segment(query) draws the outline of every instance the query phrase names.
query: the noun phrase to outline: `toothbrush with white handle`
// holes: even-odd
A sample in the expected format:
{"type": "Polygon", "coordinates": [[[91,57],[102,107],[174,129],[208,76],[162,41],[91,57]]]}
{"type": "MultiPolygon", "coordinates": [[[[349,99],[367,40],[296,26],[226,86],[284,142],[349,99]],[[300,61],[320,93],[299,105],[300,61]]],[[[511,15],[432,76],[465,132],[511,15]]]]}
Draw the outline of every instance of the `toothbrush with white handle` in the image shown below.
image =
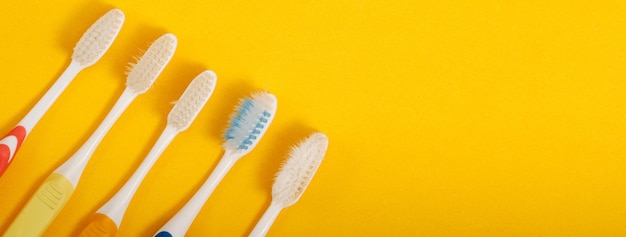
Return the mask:
{"type": "Polygon", "coordinates": [[[323,133],[314,133],[308,138],[292,148],[289,157],[283,165],[277,174],[272,189],[272,200],[269,207],[250,234],[249,237],[256,237],[265,236],[274,221],[282,209],[296,203],[308,186],[321,163],[328,147],[328,139],[323,133]]]}
{"type": "Polygon", "coordinates": [[[155,41],[136,64],[132,65],[132,69],[128,74],[126,88],[104,120],[92,135],[74,155],[46,179],[27,203],[10,226],[4,236],[41,236],[59,213],[71,196],[79,180],[88,161],[102,139],[121,114],[138,95],[146,92],[151,86],[173,56],[177,43],[176,37],[171,34],[165,34],[155,41]]]}
{"type": "Polygon", "coordinates": [[[153,165],[162,153],[177,134],[187,129],[197,116],[212,94],[215,87],[217,78],[214,72],[207,70],[197,76],[190,84],[170,112],[168,116],[168,120],[167,125],[154,146],[136,171],[126,183],[105,205],[101,207],[82,231],[80,236],[87,237],[103,237],[107,236],[111,237],[115,236],[124,216],[126,210],[137,189],[153,165]]]}
{"type": "Polygon", "coordinates": [[[71,62],[62,74],[30,111],[24,117],[5,137],[0,140],[0,177],[4,173],[15,156],[17,152],[26,138],[35,126],[60,95],[80,71],[96,63],[104,54],[112,44],[114,40],[120,31],[125,18],[123,12],[118,9],[112,9],[96,21],[83,35],[76,45],[73,53],[71,62]]]}
{"type": "Polygon", "coordinates": [[[239,159],[250,152],[257,144],[267,130],[276,113],[277,103],[276,97],[268,93],[262,92],[251,95],[253,97],[243,99],[232,115],[230,121],[230,125],[224,135],[225,142],[223,144],[225,153],[212,173],[202,186],[179,212],[171,219],[157,232],[156,237],[183,237],[204,204],[208,199],[218,184],[233,165],[239,159]]]}

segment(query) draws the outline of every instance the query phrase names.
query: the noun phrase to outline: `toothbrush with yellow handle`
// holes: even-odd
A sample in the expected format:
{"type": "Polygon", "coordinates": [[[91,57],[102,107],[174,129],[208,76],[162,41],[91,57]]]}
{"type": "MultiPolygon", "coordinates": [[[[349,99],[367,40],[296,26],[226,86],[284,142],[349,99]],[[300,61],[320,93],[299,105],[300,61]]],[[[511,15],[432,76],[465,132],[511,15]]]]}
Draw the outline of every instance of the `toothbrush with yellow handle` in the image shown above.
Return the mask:
{"type": "Polygon", "coordinates": [[[123,23],[125,18],[123,12],[117,9],[112,9],[96,21],[83,35],[76,45],[72,56],[72,60],[67,68],[57,80],[37,103],[25,116],[5,137],[0,140],[0,177],[4,173],[28,135],[43,116],[70,83],[81,70],[94,64],[100,59],[112,44],[121,29],[123,23]]]}
{"type": "Polygon", "coordinates": [[[265,236],[271,226],[282,209],[296,203],[310,183],[322,161],[326,152],[328,145],[328,138],[322,133],[318,133],[313,134],[297,145],[293,147],[287,159],[276,176],[272,189],[272,200],[270,205],[250,234],[249,237],[258,237],[265,236]]]}
{"type": "Polygon", "coordinates": [[[137,63],[133,65],[128,75],[126,88],[111,110],[97,129],[80,149],[67,161],[45,180],[26,204],[3,236],[41,236],[52,222],[70,198],[81,176],[88,161],[102,139],[122,113],[138,95],[145,93],[151,86],[173,56],[177,42],[176,37],[170,34],[165,34],[154,42],[137,63]]]}
{"type": "Polygon", "coordinates": [[[244,98],[231,116],[229,128],[225,131],[223,147],[225,151],[221,159],[209,177],[201,187],[179,212],[166,223],[157,233],[154,237],[183,237],[199,212],[214,190],[222,179],[234,164],[242,157],[249,153],[258,143],[269,127],[276,113],[277,105],[277,100],[275,96],[269,93],[262,92],[253,94],[251,98],[244,98]]]}
{"type": "Polygon", "coordinates": [[[126,210],[137,189],[153,165],[162,153],[177,134],[187,129],[197,116],[212,94],[215,87],[217,78],[214,72],[207,70],[197,76],[190,84],[170,112],[168,116],[168,121],[166,126],[156,143],[136,171],[126,183],[105,205],[100,208],[80,234],[81,237],[111,237],[115,236],[124,216],[126,210]]]}

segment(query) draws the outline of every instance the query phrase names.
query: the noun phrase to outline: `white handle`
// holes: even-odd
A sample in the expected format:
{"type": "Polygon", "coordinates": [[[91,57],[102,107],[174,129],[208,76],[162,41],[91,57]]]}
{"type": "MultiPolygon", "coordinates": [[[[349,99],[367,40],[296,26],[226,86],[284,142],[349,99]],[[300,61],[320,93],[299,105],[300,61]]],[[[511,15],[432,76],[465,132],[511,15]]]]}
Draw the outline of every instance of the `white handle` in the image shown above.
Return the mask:
{"type": "Polygon", "coordinates": [[[197,215],[216,187],[233,165],[241,156],[240,154],[226,150],[226,151],[216,167],[209,177],[201,187],[179,212],[171,219],[157,232],[156,236],[167,236],[165,233],[175,237],[183,237],[197,215]]]}
{"type": "Polygon", "coordinates": [[[283,208],[282,206],[281,206],[277,203],[273,201],[272,202],[262,217],[252,231],[249,236],[250,237],[261,237],[266,235],[268,231],[280,212],[283,208]]]}
{"type": "Polygon", "coordinates": [[[62,174],[76,187],[76,186],[85,167],[87,162],[103,138],[115,122],[134,99],[138,95],[127,88],[122,94],[106,117],[96,130],[91,136],[72,157],[54,172],[62,174]]]}
{"type": "Polygon", "coordinates": [[[162,153],[178,133],[176,129],[168,125],[162,133],[157,141],[147,156],[131,177],[117,193],[103,206],[96,212],[106,215],[113,220],[119,228],[120,225],[126,210],[131,200],[145,176],[162,153]]]}

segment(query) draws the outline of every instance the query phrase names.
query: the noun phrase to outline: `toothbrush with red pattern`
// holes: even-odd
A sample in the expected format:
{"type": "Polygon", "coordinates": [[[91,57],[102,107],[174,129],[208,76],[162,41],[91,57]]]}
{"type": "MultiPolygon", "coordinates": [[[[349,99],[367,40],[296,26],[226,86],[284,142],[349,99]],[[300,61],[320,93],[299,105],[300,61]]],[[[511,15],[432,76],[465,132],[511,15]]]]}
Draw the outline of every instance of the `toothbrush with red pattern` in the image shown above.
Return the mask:
{"type": "Polygon", "coordinates": [[[74,78],[81,70],[94,64],[101,58],[111,45],[121,29],[125,17],[122,11],[118,9],[112,9],[96,21],[84,34],[75,46],[71,61],[69,65],[59,78],[30,111],[0,142],[0,177],[3,174],[15,156],[15,155],[30,132],[55,101],[74,78]]]}

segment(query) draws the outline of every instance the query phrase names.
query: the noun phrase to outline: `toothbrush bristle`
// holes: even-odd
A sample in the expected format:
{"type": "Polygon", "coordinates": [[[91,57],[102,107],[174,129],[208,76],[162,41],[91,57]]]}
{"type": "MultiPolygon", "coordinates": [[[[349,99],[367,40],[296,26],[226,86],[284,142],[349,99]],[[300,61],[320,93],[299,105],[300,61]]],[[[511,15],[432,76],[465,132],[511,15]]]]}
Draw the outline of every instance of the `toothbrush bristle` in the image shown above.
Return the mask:
{"type": "Polygon", "coordinates": [[[84,67],[90,66],[97,62],[101,58],[111,45],[121,29],[125,18],[124,13],[118,9],[112,9],[96,21],[82,36],[74,48],[72,59],[84,67]]]}
{"type": "Polygon", "coordinates": [[[252,95],[251,97],[242,99],[240,104],[230,118],[229,126],[224,134],[224,142],[223,146],[225,150],[236,150],[242,152],[249,152],[255,147],[268,128],[275,114],[277,106],[277,101],[275,96],[269,93],[261,92],[252,95]]]}
{"type": "Polygon", "coordinates": [[[323,159],[328,146],[328,138],[322,133],[315,133],[292,148],[288,158],[283,164],[280,170],[277,174],[272,189],[272,199],[280,203],[285,207],[293,205],[301,196],[309,184],[315,174],[323,159]]]}
{"type": "Polygon", "coordinates": [[[127,87],[135,92],[140,94],[145,92],[149,89],[171,59],[175,51],[177,44],[177,38],[172,34],[169,33],[162,36],[154,42],[151,45],[145,53],[140,58],[136,64],[131,64],[127,79],[127,87]]]}
{"type": "Polygon", "coordinates": [[[182,131],[187,129],[199,113],[212,94],[216,84],[217,77],[213,71],[207,70],[198,75],[189,85],[168,115],[168,124],[175,127],[177,130],[182,131]]]}

